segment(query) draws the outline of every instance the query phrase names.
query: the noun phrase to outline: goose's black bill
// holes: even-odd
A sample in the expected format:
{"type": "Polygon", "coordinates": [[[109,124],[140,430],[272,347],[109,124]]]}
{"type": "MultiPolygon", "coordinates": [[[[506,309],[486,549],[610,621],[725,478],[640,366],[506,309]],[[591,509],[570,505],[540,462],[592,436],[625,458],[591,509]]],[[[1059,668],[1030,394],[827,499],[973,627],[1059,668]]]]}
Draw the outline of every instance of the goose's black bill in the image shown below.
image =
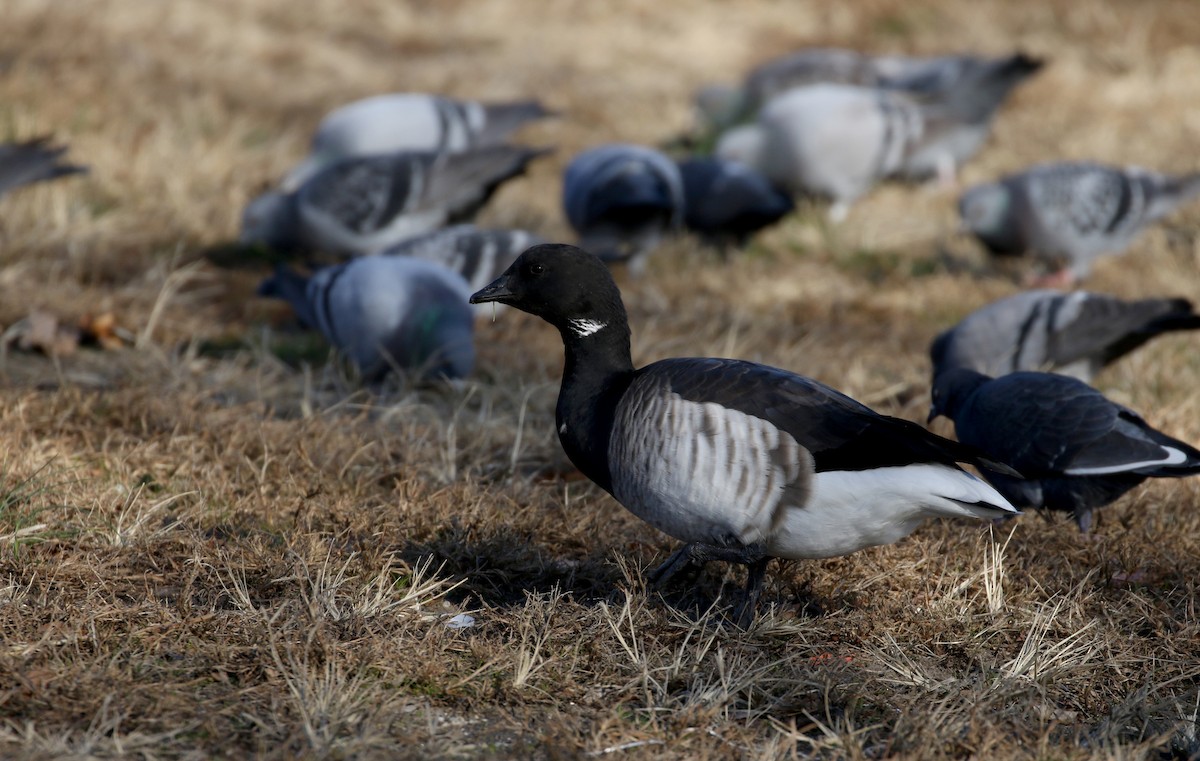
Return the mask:
{"type": "Polygon", "coordinates": [[[510,288],[508,275],[506,272],[490,284],[472,295],[468,301],[472,304],[478,304],[490,302],[496,302],[505,303],[505,299],[509,299],[516,296],[515,292],[510,288]]]}

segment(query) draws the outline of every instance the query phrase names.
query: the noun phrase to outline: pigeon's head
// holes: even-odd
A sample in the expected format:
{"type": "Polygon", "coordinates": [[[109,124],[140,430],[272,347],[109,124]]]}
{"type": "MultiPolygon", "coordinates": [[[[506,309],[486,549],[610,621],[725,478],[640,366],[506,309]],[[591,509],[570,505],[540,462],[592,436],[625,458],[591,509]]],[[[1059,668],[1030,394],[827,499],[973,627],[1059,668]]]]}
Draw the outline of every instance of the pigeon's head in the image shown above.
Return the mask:
{"type": "Polygon", "coordinates": [[[982,385],[992,379],[988,376],[967,368],[952,368],[935,376],[931,392],[932,400],[928,423],[940,416],[944,416],[957,421],[957,415],[975,391],[982,385]]]}
{"type": "Polygon", "coordinates": [[[577,247],[563,244],[544,244],[530,247],[494,282],[471,296],[471,304],[494,302],[508,305],[542,318],[556,327],[566,336],[586,337],[610,327],[628,332],[626,317],[619,290],[605,264],[595,256],[577,247]]]}
{"type": "Polygon", "coordinates": [[[747,108],[747,95],[743,89],[730,85],[713,84],[701,87],[695,94],[693,99],[696,115],[700,123],[706,126],[722,129],[737,122],[747,108]]]}
{"type": "Polygon", "coordinates": [[[292,195],[276,192],[267,192],[252,200],[243,212],[242,225],[239,241],[247,245],[260,244],[276,249],[287,249],[293,244],[295,235],[294,205],[292,195]]]}
{"type": "Polygon", "coordinates": [[[746,124],[727,131],[720,137],[715,150],[715,155],[720,159],[737,163],[756,169],[769,176],[767,169],[764,165],[764,150],[765,136],[761,126],[754,124],[746,124]]]}
{"type": "Polygon", "coordinates": [[[969,231],[984,239],[1001,237],[1010,224],[1012,198],[1010,190],[1001,183],[989,183],[970,188],[960,196],[958,207],[961,222],[965,231],[969,231]]]}

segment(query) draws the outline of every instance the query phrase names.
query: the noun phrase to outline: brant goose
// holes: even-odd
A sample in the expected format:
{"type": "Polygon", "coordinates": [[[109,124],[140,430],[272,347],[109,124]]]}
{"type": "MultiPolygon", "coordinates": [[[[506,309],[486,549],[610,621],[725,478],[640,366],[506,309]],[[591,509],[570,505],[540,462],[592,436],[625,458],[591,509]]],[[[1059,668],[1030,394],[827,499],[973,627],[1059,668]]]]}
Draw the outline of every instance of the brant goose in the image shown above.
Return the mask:
{"type": "Polygon", "coordinates": [[[1053,290],[1029,290],[994,302],[974,312],[936,338],[930,347],[934,377],[959,366],[995,377],[1023,370],[1042,370],[1068,375],[1088,383],[1101,369],[1160,334],[1172,331],[1200,329],[1200,318],[1186,299],[1157,298],[1129,301],[1106,295],[1081,291],[1066,293],[1053,290]]]}
{"type": "Polygon", "coordinates": [[[657,150],[632,144],[610,144],[587,150],[577,155],[564,172],[563,203],[566,217],[581,239],[581,245],[607,261],[628,261],[630,270],[636,274],[644,268],[645,258],[660,242],[665,235],[681,226],[684,207],[684,189],[678,166],[657,150]]]}
{"type": "Polygon", "coordinates": [[[698,91],[694,99],[697,111],[705,121],[719,128],[750,120],[764,104],[776,96],[800,86],[825,83],[898,90],[926,97],[940,97],[951,91],[962,81],[979,77],[1018,58],[1021,54],[995,58],[960,55],[921,57],[897,55],[873,56],[846,49],[834,48],[808,48],[764,63],[749,72],[740,86],[707,86],[698,91]]]}
{"type": "Polygon", "coordinates": [[[394,93],[370,97],[350,103],[334,110],[323,118],[313,137],[309,156],[287,176],[281,185],[285,191],[295,190],[323,167],[347,158],[401,151],[459,152],[478,147],[499,144],[526,123],[554,115],[536,100],[490,103],[462,100],[422,93],[394,93]]]}
{"type": "Polygon", "coordinates": [[[0,144],[0,196],[20,187],[42,181],[52,180],[58,177],[87,172],[88,168],[84,166],[57,163],[67,147],[53,147],[48,145],[49,138],[44,136],[21,142],[0,144]]]}
{"type": "Polygon", "coordinates": [[[745,165],[714,158],[693,158],[679,163],[684,193],[684,222],[689,229],[699,234],[703,240],[725,253],[730,244],[741,248],[758,231],[775,223],[795,208],[790,196],[775,188],[757,171],[745,165]]]}
{"type": "Polygon", "coordinates": [[[365,382],[376,383],[393,367],[412,369],[430,377],[463,378],[471,372],[474,360],[473,335],[473,312],[466,302],[471,291],[461,276],[436,263],[415,258],[374,256],[362,258],[319,270],[309,278],[283,267],[259,286],[258,295],[288,301],[304,325],[317,328],[336,348],[354,362],[365,382]]]}
{"type": "Polygon", "coordinates": [[[1200,173],[1172,176],[1135,167],[1121,168],[1086,162],[1047,163],[967,190],[959,200],[959,212],[963,227],[973,233],[994,256],[1017,256],[1030,253],[1049,265],[1063,267],[1046,281],[1061,284],[1075,284],[1089,273],[1093,261],[1101,255],[1121,253],[1147,225],[1168,214],[1200,192],[1200,173]]]}
{"type": "Polygon", "coordinates": [[[292,193],[269,192],[250,202],[243,215],[241,241],[248,244],[260,243],[282,251],[314,251],[351,256],[374,253],[409,238],[473,216],[504,181],[523,174],[529,163],[549,150],[504,145],[485,147],[452,154],[407,151],[346,159],[321,169],[292,193]]]}
{"type": "Polygon", "coordinates": [[[976,154],[988,136],[993,115],[1013,87],[1039,69],[1042,62],[1018,54],[965,79],[937,97],[922,97],[899,91],[834,84],[809,85],[787,91],[764,105],[754,123],[729,131],[718,143],[717,156],[746,163],[762,171],[775,185],[796,195],[809,194],[830,198],[834,203],[830,213],[835,222],[845,217],[851,204],[884,178],[923,179],[936,175],[945,182],[953,181],[956,168],[976,154]]]}
{"type": "Polygon", "coordinates": [[[1050,373],[1017,372],[994,379],[975,371],[958,367],[938,375],[933,387],[930,420],[942,414],[954,421],[959,440],[1021,472],[1025,479],[1012,479],[1008,474],[992,472],[986,464],[980,466],[987,478],[1016,506],[1072,512],[1081,531],[1090,530],[1093,509],[1107,505],[1149,477],[1185,477],[1200,473],[1200,451],[1152,428],[1137,413],[1111,401],[1078,379],[1050,373]]]}
{"type": "Polygon", "coordinates": [[[490,282],[510,265],[520,253],[533,245],[545,242],[540,236],[524,230],[484,229],[468,224],[454,226],[412,238],[382,251],[383,255],[409,256],[438,262],[463,276],[472,290],[477,290],[490,282]]]}
{"type": "Polygon", "coordinates": [[[539,245],[528,250],[497,280],[471,297],[472,303],[500,302],[541,317],[559,330],[565,347],[565,364],[555,418],[560,440],[572,463],[631,512],[686,545],[650,576],[657,585],[692,563],[720,560],[747,564],[749,572],[745,596],[734,615],[741,625],[751,622],[769,558],[823,558],[897,541],[911,533],[925,518],[936,516],[993,518],[1017,513],[994,488],[958,467],[957,462],[986,464],[1016,476],[1013,471],[966,446],[938,437],[913,422],[887,417],[814,380],[761,364],[731,359],[666,359],[636,370],[631,363],[629,326],[619,290],[602,262],[589,253],[568,245],[539,245]]]}

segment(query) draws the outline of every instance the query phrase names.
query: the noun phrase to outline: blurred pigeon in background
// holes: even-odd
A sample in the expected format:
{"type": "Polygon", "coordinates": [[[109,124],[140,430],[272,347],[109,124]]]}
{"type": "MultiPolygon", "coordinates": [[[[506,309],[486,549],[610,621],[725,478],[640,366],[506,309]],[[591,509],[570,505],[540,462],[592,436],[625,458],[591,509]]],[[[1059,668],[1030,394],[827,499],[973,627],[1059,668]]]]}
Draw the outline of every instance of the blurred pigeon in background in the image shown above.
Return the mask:
{"type": "Polygon", "coordinates": [[[413,238],[382,251],[382,255],[408,256],[437,262],[464,277],[473,292],[488,284],[507,268],[526,248],[546,241],[536,234],[523,230],[483,229],[468,224],[450,227],[413,238]]]}
{"type": "Polygon", "coordinates": [[[1186,299],[1157,298],[1128,301],[1106,295],[1079,291],[1068,294],[1052,290],[1031,290],[992,303],[968,315],[959,324],[937,336],[930,349],[935,379],[948,370],[965,367],[994,377],[1025,370],[1042,370],[1064,374],[1088,382],[1104,367],[1164,332],[1200,329],[1200,318],[1186,299]]]}
{"type": "Polygon", "coordinates": [[[771,185],[759,172],[745,165],[715,158],[693,158],[679,163],[685,199],[684,210],[685,225],[724,253],[728,245],[741,247],[758,231],[775,223],[795,208],[789,196],[771,185]]]}
{"type": "Polygon", "coordinates": [[[268,192],[252,201],[244,212],[241,239],[244,244],[262,244],[281,251],[313,251],[352,256],[374,253],[412,237],[473,216],[504,181],[523,174],[528,163],[549,150],[502,145],[467,150],[461,153],[403,152],[348,159],[335,163],[314,175],[293,193],[268,192]]]}
{"type": "Polygon", "coordinates": [[[930,420],[941,414],[954,420],[958,439],[1018,471],[1024,479],[998,474],[981,465],[980,470],[1013,505],[1071,512],[1084,533],[1090,528],[1093,509],[1107,505],[1149,477],[1185,477],[1200,473],[1200,451],[1152,428],[1137,413],[1111,401],[1085,383],[1063,375],[1035,372],[1016,372],[996,379],[961,367],[942,374],[935,380],[930,420]]]}
{"type": "Polygon", "coordinates": [[[485,103],[420,93],[394,93],[365,98],[335,109],[322,120],[313,137],[310,155],[286,177],[281,186],[284,191],[294,191],[321,168],[347,158],[402,151],[458,152],[473,148],[499,144],[526,123],[554,115],[537,100],[485,103]]]}
{"type": "Polygon", "coordinates": [[[926,57],[895,55],[874,56],[839,48],[809,48],[767,62],[750,71],[739,86],[710,85],[700,89],[695,96],[695,106],[702,119],[720,129],[751,119],[765,103],[788,90],[807,85],[827,83],[896,90],[931,98],[941,97],[955,90],[962,82],[986,79],[995,71],[1025,57],[1019,53],[998,58],[963,55],[926,57]]]}
{"type": "Polygon", "coordinates": [[[956,168],[975,154],[988,136],[992,115],[1013,87],[1039,68],[1040,62],[1021,55],[959,81],[951,89],[934,97],[918,97],[897,91],[832,84],[819,84],[792,89],[766,103],[755,122],[728,131],[717,144],[718,157],[741,162],[760,170],[772,183],[796,195],[805,194],[826,197],[835,202],[830,214],[834,220],[843,220],[851,204],[884,178],[921,179],[935,175],[951,181],[956,168]]]}
{"type": "Polygon", "coordinates": [[[1172,176],[1136,167],[1122,168],[1087,162],[1048,163],[967,190],[959,200],[959,212],[964,227],[971,232],[996,256],[1032,254],[1047,264],[1063,268],[1048,281],[1058,284],[1076,283],[1088,274],[1094,260],[1102,255],[1119,253],[1128,247],[1141,230],[1200,193],[1200,173],[1172,176]]]}
{"type": "Polygon", "coordinates": [[[57,147],[48,145],[49,137],[44,136],[21,142],[0,143],[0,196],[5,194],[19,187],[64,176],[88,172],[88,167],[79,165],[61,164],[57,161],[68,148],[61,146],[57,147]]]}
{"type": "Polygon", "coordinates": [[[259,286],[258,295],[289,302],[301,323],[319,330],[334,347],[353,361],[365,382],[377,382],[393,367],[415,370],[425,377],[463,378],[471,372],[474,360],[473,335],[474,314],[467,302],[472,291],[462,277],[437,263],[415,258],[374,256],[357,259],[319,270],[309,278],[283,266],[259,286]]]}
{"type": "Polygon", "coordinates": [[[609,144],[581,152],[569,164],[564,173],[563,203],[567,219],[580,236],[580,246],[608,262],[627,261],[632,272],[639,273],[644,267],[645,258],[660,242],[666,234],[681,227],[684,210],[683,184],[678,165],[658,151],[642,146],[627,144],[609,144]]]}

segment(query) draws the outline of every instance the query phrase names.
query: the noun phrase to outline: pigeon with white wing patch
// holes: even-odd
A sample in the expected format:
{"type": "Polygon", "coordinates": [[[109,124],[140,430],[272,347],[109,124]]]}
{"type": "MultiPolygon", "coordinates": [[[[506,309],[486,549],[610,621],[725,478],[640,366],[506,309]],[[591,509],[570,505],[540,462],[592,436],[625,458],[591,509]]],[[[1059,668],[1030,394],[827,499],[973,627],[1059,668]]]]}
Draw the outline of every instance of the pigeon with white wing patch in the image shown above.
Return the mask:
{"type": "Polygon", "coordinates": [[[930,420],[942,414],[954,421],[958,438],[1022,473],[1020,481],[981,465],[983,474],[1016,506],[1071,512],[1082,531],[1090,530],[1093,509],[1109,504],[1150,477],[1184,477],[1200,474],[1200,451],[1151,427],[1139,414],[1112,401],[1078,379],[1050,373],[1018,372],[995,378],[961,367],[940,374],[933,384],[930,420]]]}

